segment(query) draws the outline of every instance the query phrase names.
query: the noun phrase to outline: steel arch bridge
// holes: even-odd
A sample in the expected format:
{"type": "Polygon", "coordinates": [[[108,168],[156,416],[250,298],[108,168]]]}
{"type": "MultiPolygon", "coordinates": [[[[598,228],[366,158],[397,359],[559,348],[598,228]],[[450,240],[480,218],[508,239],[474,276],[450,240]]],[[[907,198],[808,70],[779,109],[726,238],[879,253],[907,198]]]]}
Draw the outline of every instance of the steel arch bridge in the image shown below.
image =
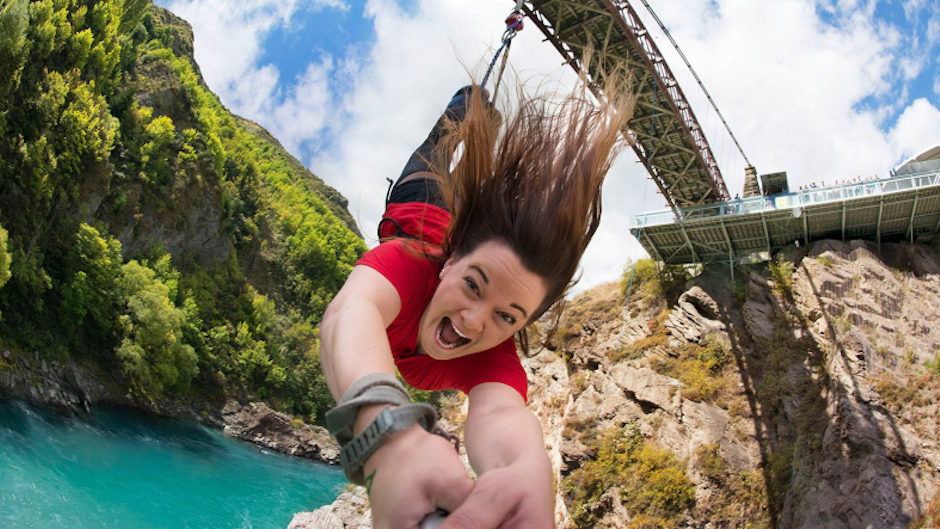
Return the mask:
{"type": "MultiPolygon", "coordinates": [[[[625,62],[633,73],[633,88],[637,98],[633,117],[624,133],[631,141],[631,145],[672,209],[692,207],[726,200],[730,198],[712,151],[690,106],[667,64],[632,6],[625,0],[531,0],[523,4],[522,9],[527,16],[542,32],[572,68],[579,72],[583,70],[583,53],[591,46],[597,59],[589,67],[612,69],[616,64],[625,62]]],[[[599,79],[600,71],[586,71],[590,79],[599,79]]],[[[595,85],[591,88],[597,96],[599,88],[595,85]]]]}

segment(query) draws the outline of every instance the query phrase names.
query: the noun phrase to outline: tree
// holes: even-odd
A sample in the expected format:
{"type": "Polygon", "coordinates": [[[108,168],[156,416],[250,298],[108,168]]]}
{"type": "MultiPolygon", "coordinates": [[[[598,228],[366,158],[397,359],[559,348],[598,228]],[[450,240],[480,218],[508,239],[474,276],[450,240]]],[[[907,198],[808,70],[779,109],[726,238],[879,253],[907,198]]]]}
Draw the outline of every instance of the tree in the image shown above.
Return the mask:
{"type": "Polygon", "coordinates": [[[0,225],[0,288],[8,281],[11,276],[10,271],[10,255],[7,251],[7,245],[8,235],[5,229],[0,225]]]}
{"type": "Polygon", "coordinates": [[[192,346],[184,342],[185,313],[169,299],[170,289],[156,277],[156,272],[135,260],[123,265],[118,284],[123,303],[124,313],[118,318],[124,335],[116,352],[124,373],[137,388],[151,395],[160,395],[168,390],[177,391],[187,389],[191,380],[198,374],[197,358],[192,346]]]}
{"type": "MultiPolygon", "coordinates": [[[[29,52],[29,42],[26,38],[26,31],[29,23],[28,2],[24,0],[15,0],[5,4],[0,12],[0,101],[7,101],[13,91],[19,84],[21,73],[29,52]]],[[[4,112],[0,112],[0,132],[3,128],[4,112]]]]}

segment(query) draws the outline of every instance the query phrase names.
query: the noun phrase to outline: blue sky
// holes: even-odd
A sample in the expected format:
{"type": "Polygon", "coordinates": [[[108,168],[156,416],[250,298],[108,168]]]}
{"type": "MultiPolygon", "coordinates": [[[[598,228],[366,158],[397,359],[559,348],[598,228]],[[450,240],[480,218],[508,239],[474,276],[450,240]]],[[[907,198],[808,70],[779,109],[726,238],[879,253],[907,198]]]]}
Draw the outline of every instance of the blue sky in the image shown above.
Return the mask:
{"type": "MultiPolygon", "coordinates": [[[[456,88],[482,76],[503,31],[503,20],[515,3],[509,0],[156,0],[193,24],[197,59],[208,84],[229,109],[266,127],[307,167],[346,196],[368,244],[381,213],[386,177],[394,177],[456,88]]],[[[705,83],[758,172],[788,171],[791,186],[886,173],[902,161],[940,142],[940,3],[933,0],[879,2],[859,0],[712,0],[708,2],[648,0],[705,83]]],[[[633,214],[663,207],[663,201],[629,149],[618,159],[605,184],[605,210],[601,227],[585,257],[582,287],[616,279],[627,259],[643,253],[628,231],[633,214]]],[[[742,189],[744,162],[692,78],[640,2],[634,2],[706,130],[731,194],[742,189]]],[[[511,73],[533,91],[570,86],[572,76],[552,47],[530,23],[513,44],[511,73]]]]}

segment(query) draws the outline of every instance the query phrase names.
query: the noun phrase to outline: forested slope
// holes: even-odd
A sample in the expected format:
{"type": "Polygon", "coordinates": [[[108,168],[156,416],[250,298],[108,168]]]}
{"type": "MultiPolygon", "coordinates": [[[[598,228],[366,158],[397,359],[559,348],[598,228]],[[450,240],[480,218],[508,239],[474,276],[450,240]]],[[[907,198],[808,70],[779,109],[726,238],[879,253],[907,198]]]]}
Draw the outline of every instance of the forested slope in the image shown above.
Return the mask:
{"type": "MultiPolygon", "coordinates": [[[[263,398],[288,411],[311,417],[322,410],[327,392],[319,370],[316,329],[323,310],[365,248],[340,195],[307,171],[262,129],[229,113],[206,87],[192,58],[192,32],[186,23],[145,0],[5,0],[0,15],[0,322],[0,344],[5,350],[83,364],[105,375],[117,392],[128,393],[141,402],[182,399],[219,401],[230,396],[263,398]]],[[[0,357],[0,372],[15,370],[15,362],[0,357]]]]}

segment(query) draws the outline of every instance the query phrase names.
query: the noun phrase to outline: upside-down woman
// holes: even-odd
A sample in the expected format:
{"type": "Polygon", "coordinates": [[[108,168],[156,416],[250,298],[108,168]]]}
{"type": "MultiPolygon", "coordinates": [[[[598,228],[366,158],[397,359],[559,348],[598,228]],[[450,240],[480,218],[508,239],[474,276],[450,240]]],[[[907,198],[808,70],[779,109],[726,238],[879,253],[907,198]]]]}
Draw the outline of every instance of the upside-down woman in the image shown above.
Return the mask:
{"type": "Polygon", "coordinates": [[[608,82],[604,101],[594,102],[584,87],[560,100],[521,97],[516,111],[504,122],[486,100],[484,90],[471,86],[458,92],[387,196],[386,211],[378,229],[382,243],[364,255],[327,309],[320,328],[322,364],[330,390],[339,403],[327,416],[328,426],[341,445],[344,468],[351,480],[368,486],[375,528],[417,528],[425,516],[438,509],[451,513],[440,528],[554,528],[553,476],[538,419],[526,407],[528,381],[516,350],[528,353],[528,328],[562,299],[572,283],[578,263],[600,220],[602,180],[622,142],[620,133],[633,108],[622,79],[608,82]],[[470,479],[451,442],[434,427],[436,415],[427,405],[410,403],[407,393],[395,377],[396,369],[407,384],[423,390],[458,389],[469,396],[465,433],[466,451],[477,478],[470,479]],[[463,156],[451,169],[450,155],[462,144],[463,156]]]}

